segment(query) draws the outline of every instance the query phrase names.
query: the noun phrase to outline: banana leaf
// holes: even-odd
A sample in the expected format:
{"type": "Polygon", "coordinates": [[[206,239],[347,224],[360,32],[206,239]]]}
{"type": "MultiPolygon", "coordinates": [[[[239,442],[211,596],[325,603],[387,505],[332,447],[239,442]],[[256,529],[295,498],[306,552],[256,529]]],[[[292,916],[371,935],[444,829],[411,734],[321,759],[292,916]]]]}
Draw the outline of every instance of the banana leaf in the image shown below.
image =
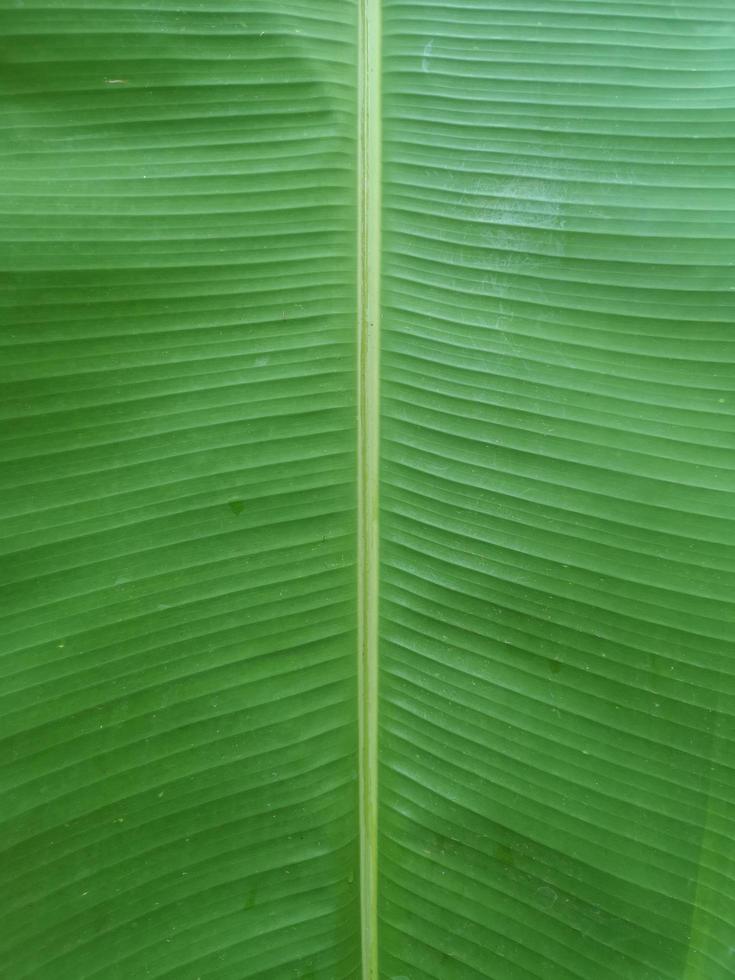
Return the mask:
{"type": "Polygon", "coordinates": [[[19,980],[723,980],[735,976],[735,98],[735,6],[719,0],[396,0],[0,0],[0,578],[0,977],[19,980]]]}

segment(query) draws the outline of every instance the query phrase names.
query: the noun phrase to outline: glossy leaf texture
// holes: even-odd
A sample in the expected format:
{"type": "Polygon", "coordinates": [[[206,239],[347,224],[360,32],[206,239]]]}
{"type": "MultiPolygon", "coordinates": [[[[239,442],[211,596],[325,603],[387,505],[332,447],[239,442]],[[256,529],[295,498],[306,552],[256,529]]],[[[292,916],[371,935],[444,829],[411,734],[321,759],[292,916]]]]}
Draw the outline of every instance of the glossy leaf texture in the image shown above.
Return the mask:
{"type": "Polygon", "coordinates": [[[29,2],[2,13],[3,413],[2,817],[0,974],[7,978],[237,980],[243,977],[354,977],[358,952],[355,684],[355,370],[354,7],[343,0],[235,4],[29,2]]]}
{"type": "Polygon", "coordinates": [[[735,10],[728,2],[655,0],[200,0],[0,0],[0,344],[0,654],[0,975],[17,980],[343,980],[360,977],[357,628],[357,273],[382,277],[381,402],[368,410],[381,427],[380,495],[379,978],[394,980],[725,980],[735,972],[734,570],[735,10]],[[358,25],[366,3],[383,11],[383,267],[358,265],[358,25]]]}
{"type": "Polygon", "coordinates": [[[383,368],[381,827],[382,960],[385,977],[519,980],[724,980],[735,972],[734,626],[734,391],[735,11],[731,4],[575,0],[385,0],[384,77],[385,181],[383,368]]]}

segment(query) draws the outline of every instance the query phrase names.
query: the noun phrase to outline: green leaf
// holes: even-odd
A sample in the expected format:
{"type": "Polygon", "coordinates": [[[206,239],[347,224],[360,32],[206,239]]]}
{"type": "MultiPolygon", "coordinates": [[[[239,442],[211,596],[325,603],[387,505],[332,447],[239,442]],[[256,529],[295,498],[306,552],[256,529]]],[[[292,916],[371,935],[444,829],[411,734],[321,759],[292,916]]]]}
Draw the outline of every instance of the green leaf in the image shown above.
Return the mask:
{"type": "Polygon", "coordinates": [[[735,974],[734,360],[733,353],[735,8],[712,0],[253,0],[232,4],[170,0],[7,0],[2,4],[0,528],[1,975],[12,980],[348,980],[725,980],[735,974]]]}
{"type": "Polygon", "coordinates": [[[354,9],[333,1],[271,5],[175,4],[29,3],[4,15],[4,210],[3,569],[3,883],[1,973],[9,978],[125,980],[353,975],[359,948],[355,770],[355,426],[354,9]]]}

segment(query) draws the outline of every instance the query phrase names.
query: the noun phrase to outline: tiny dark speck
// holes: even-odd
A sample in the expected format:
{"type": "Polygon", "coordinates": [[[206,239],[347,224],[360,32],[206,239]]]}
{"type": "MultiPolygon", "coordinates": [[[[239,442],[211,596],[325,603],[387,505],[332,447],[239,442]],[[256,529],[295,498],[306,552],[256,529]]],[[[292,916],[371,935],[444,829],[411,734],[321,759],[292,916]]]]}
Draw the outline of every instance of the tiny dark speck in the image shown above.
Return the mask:
{"type": "Polygon", "coordinates": [[[241,514],[244,508],[244,503],[240,500],[234,500],[229,502],[227,506],[231,510],[233,514],[237,516],[241,514]]]}
{"type": "Polygon", "coordinates": [[[498,845],[495,850],[495,856],[498,861],[507,866],[513,867],[515,864],[515,858],[512,849],[504,845],[498,845]]]}

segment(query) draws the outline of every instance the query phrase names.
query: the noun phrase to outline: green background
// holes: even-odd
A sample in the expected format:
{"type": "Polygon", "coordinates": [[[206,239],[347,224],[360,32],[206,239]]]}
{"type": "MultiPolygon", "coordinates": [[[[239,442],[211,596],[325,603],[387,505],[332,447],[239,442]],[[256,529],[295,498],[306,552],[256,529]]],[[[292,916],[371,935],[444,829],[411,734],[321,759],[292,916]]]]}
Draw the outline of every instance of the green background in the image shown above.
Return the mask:
{"type": "Polygon", "coordinates": [[[454,3],[386,0],[384,33],[385,199],[381,867],[383,968],[387,977],[517,980],[722,980],[735,974],[734,532],[735,230],[735,9],[734,5],[550,0],[454,3]]]}
{"type": "MultiPolygon", "coordinates": [[[[0,0],[0,637],[0,976],[9,980],[344,980],[360,976],[356,643],[356,177],[358,4],[352,0],[124,0],[0,0]]],[[[730,3],[615,0],[383,0],[383,157],[379,940],[384,980],[727,980],[735,970],[734,588],[735,584],[735,8],[730,3]]]]}
{"type": "Polygon", "coordinates": [[[2,529],[2,780],[0,977],[58,980],[172,980],[355,976],[358,949],[355,685],[355,187],[355,6],[344,2],[205,4],[65,2],[5,10],[2,19],[3,404],[2,529]]]}

